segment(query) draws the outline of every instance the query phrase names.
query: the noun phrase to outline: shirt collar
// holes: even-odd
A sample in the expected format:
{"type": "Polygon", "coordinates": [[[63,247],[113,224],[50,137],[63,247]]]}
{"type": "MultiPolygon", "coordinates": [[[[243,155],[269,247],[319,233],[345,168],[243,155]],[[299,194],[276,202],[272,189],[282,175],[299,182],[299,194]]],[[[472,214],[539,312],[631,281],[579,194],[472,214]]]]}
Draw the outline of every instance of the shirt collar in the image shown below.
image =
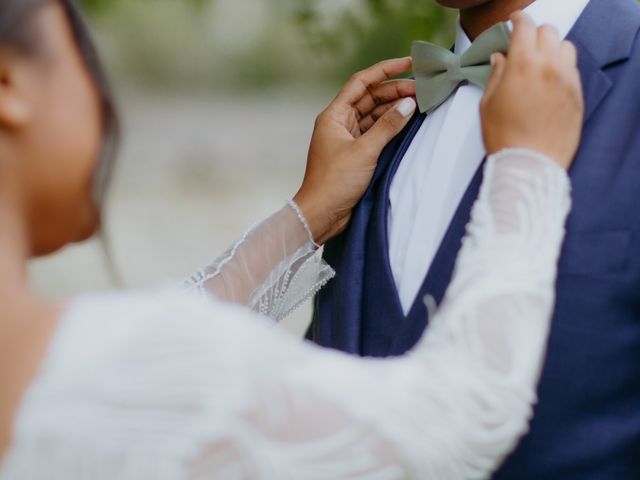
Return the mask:
{"type": "MultiPolygon", "coordinates": [[[[523,10],[531,16],[535,23],[539,26],[543,24],[549,24],[555,26],[558,30],[562,38],[566,37],[577,20],[589,2],[589,0],[537,0],[523,10]]],[[[458,18],[456,34],[456,41],[454,51],[457,55],[462,55],[471,46],[471,42],[462,28],[458,18]]]]}

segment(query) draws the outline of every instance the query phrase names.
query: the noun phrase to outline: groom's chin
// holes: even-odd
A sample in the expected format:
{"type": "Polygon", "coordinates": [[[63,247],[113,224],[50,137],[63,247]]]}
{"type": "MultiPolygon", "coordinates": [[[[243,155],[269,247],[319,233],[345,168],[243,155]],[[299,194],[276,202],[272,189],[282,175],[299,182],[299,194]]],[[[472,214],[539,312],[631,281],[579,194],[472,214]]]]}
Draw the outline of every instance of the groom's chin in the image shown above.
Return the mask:
{"type": "Polygon", "coordinates": [[[462,10],[471,8],[498,0],[436,0],[436,2],[442,6],[449,8],[461,9],[462,10]]]}

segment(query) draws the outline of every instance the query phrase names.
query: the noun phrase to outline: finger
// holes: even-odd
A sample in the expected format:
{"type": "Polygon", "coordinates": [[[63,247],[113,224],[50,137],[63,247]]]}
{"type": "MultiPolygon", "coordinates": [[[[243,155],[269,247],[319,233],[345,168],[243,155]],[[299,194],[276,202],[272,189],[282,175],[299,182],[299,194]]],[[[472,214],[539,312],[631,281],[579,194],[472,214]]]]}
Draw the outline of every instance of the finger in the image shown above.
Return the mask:
{"type": "Polygon", "coordinates": [[[335,101],[339,103],[352,105],[359,101],[362,97],[368,93],[369,89],[379,84],[384,81],[408,71],[412,64],[412,60],[410,56],[403,58],[383,61],[365,70],[354,75],[344,87],[340,91],[335,101]]]}
{"type": "Polygon", "coordinates": [[[384,82],[372,88],[357,102],[355,106],[360,118],[364,118],[378,106],[406,97],[415,96],[415,80],[404,79],[402,80],[395,80],[384,82]]]}
{"type": "Polygon", "coordinates": [[[363,119],[359,122],[359,126],[361,134],[362,135],[368,131],[375,123],[378,120],[376,120],[370,115],[363,119]]]}
{"type": "Polygon", "coordinates": [[[537,29],[537,47],[543,52],[549,55],[557,56],[559,52],[561,40],[558,30],[554,27],[550,25],[543,25],[537,29]]]}
{"type": "Polygon", "coordinates": [[[526,14],[522,12],[515,12],[511,17],[511,21],[513,25],[513,29],[509,53],[521,54],[523,52],[529,52],[536,48],[537,38],[536,26],[532,19],[526,14]]]}
{"type": "Polygon", "coordinates": [[[575,46],[572,42],[568,41],[563,41],[561,44],[561,52],[562,58],[564,62],[572,67],[577,67],[578,63],[578,55],[577,50],[575,46]]]}
{"type": "Polygon", "coordinates": [[[494,53],[491,57],[492,69],[485,91],[484,97],[487,98],[491,97],[498,87],[502,79],[505,70],[506,64],[506,58],[503,54],[499,53],[494,53]]]}
{"type": "Polygon", "coordinates": [[[392,108],[396,106],[397,102],[393,101],[379,106],[374,109],[371,113],[366,116],[359,122],[360,128],[361,133],[364,133],[370,129],[375,123],[377,121],[392,108]]]}
{"type": "Polygon", "coordinates": [[[569,75],[574,81],[578,89],[582,94],[582,82],[578,65],[578,54],[577,49],[573,43],[569,41],[563,41],[561,44],[561,51],[562,61],[564,64],[564,68],[568,69],[569,75]]]}
{"type": "Polygon", "coordinates": [[[363,147],[369,151],[373,151],[378,155],[390,141],[406,126],[416,109],[416,101],[412,98],[406,98],[397,103],[396,107],[391,109],[376,122],[358,141],[363,147]]]}

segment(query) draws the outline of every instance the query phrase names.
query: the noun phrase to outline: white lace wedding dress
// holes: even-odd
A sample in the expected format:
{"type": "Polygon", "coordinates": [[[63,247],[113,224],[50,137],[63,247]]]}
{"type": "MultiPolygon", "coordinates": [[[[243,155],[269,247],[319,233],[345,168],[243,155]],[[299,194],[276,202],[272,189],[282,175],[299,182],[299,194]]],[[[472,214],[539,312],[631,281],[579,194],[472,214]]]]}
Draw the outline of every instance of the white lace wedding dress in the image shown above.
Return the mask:
{"type": "Polygon", "coordinates": [[[553,305],[556,264],[570,202],[567,174],[549,160],[531,152],[511,150],[488,159],[485,179],[447,296],[418,346],[405,357],[387,360],[360,359],[300,342],[239,303],[278,320],[322,286],[334,273],[321,260],[302,220],[292,204],[255,228],[218,261],[192,278],[189,287],[206,295],[173,291],[84,296],[73,303],[63,318],[38,375],[24,397],[13,430],[13,440],[0,470],[2,480],[61,479],[122,480],[237,479],[480,479],[490,474],[528,428],[553,305]]]}

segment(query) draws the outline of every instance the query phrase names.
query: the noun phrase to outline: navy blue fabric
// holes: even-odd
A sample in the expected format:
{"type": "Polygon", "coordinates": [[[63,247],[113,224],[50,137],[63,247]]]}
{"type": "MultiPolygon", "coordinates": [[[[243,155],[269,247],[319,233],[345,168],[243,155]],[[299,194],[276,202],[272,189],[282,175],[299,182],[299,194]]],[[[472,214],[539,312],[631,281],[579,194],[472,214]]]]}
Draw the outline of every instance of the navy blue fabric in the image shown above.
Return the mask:
{"type": "MultiPolygon", "coordinates": [[[[574,204],[560,261],[556,304],[547,356],[539,388],[539,402],[528,434],[494,477],[498,480],[613,480],[640,479],[640,38],[640,9],[634,0],[591,0],[568,37],[577,44],[586,104],[584,139],[571,172],[574,204]]],[[[416,344],[429,320],[421,299],[429,293],[439,303],[448,285],[469,216],[481,182],[481,171],[476,175],[464,197],[409,315],[403,316],[389,266],[386,231],[389,185],[397,167],[424,118],[419,115],[383,152],[372,185],[357,208],[350,229],[327,245],[324,258],[337,270],[337,278],[317,297],[314,318],[308,337],[322,345],[365,356],[390,356],[404,353],[416,344]]]]}

